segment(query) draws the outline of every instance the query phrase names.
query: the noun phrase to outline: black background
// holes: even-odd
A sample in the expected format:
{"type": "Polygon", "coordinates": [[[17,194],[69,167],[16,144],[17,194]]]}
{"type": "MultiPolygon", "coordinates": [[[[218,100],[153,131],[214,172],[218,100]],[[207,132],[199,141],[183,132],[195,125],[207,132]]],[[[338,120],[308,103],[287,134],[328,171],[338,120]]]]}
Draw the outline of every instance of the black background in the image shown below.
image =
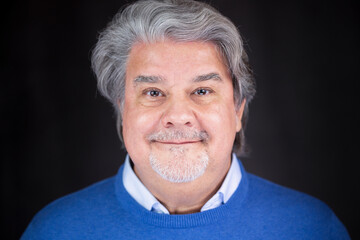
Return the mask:
{"type": "MultiPolygon", "coordinates": [[[[359,88],[359,12],[354,1],[229,1],[214,1],[210,2],[238,26],[244,38],[257,81],[257,94],[250,107],[250,119],[246,134],[253,153],[242,160],[247,170],[277,183],[311,194],[327,203],[346,226],[353,239],[359,239],[358,223],[359,213],[359,178],[357,165],[358,157],[358,106],[356,102],[359,88]]],[[[124,157],[116,132],[114,115],[111,106],[96,92],[96,81],[90,67],[90,53],[100,32],[125,1],[65,0],[41,0],[18,1],[14,0],[2,7],[1,22],[1,135],[3,139],[1,146],[1,233],[11,239],[18,238],[36,212],[53,200],[115,174],[124,157]]]]}

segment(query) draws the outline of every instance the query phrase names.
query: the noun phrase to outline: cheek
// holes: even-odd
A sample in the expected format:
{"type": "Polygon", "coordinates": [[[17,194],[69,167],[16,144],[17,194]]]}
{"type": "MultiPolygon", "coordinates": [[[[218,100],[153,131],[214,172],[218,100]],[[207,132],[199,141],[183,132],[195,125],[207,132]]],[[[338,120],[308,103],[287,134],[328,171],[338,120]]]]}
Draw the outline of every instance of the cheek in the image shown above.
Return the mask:
{"type": "Polygon", "coordinates": [[[152,129],[154,121],[152,116],[146,115],[148,114],[143,114],[134,108],[133,110],[124,111],[123,132],[124,141],[126,149],[133,161],[137,164],[141,164],[141,159],[146,159],[148,154],[149,148],[150,147],[146,137],[152,129]]]}
{"type": "Polygon", "coordinates": [[[218,106],[212,109],[208,109],[204,114],[202,118],[202,124],[205,129],[210,135],[211,141],[223,143],[228,142],[233,142],[233,140],[230,136],[235,136],[236,132],[236,117],[235,112],[236,111],[226,105],[224,106],[218,106]]]}
{"type": "Polygon", "coordinates": [[[123,132],[124,138],[130,139],[136,142],[142,139],[145,139],[146,135],[153,131],[157,123],[159,118],[157,112],[144,111],[136,107],[124,108],[123,121],[123,132]]]}

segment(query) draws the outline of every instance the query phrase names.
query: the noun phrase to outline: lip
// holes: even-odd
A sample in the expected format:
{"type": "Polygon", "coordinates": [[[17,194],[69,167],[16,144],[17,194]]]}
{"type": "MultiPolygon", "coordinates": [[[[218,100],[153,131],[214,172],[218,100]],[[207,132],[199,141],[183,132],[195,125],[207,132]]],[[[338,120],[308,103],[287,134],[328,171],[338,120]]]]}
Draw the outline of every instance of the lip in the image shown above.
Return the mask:
{"type": "Polygon", "coordinates": [[[189,141],[155,141],[155,143],[165,144],[172,145],[180,145],[191,144],[203,142],[200,140],[191,140],[189,141]]]}

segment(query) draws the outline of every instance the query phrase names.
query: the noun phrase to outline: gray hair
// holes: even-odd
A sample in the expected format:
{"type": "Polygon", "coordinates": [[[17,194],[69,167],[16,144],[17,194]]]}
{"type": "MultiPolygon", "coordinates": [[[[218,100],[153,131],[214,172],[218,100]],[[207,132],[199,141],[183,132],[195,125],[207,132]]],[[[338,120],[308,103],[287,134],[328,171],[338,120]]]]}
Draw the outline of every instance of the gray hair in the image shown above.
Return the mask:
{"type": "Polygon", "coordinates": [[[92,66],[97,78],[99,92],[113,104],[117,115],[117,126],[119,137],[122,142],[122,112],[125,94],[125,80],[127,59],[134,43],[138,42],[151,43],[168,39],[180,42],[200,41],[213,43],[221,54],[232,78],[235,104],[238,110],[244,98],[246,100],[241,131],[236,135],[233,147],[233,151],[238,154],[244,154],[245,140],[244,129],[248,115],[248,106],[255,93],[255,85],[251,69],[248,63],[248,57],[243,47],[243,42],[237,29],[229,19],[220,14],[217,10],[205,3],[189,0],[140,0],[126,7],[115,15],[113,19],[101,33],[92,55],[92,66]],[[118,100],[121,105],[119,109],[117,104],[118,100]]]}

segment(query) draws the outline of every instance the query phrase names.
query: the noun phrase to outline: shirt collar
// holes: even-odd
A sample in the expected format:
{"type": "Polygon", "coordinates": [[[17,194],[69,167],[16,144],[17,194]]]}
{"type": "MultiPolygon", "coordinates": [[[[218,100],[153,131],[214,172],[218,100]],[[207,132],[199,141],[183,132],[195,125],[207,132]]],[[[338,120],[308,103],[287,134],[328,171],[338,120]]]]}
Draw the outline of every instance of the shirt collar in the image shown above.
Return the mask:
{"type": "Polygon", "coordinates": [[[131,166],[130,162],[129,155],[127,155],[125,160],[124,167],[123,176],[123,180],[124,186],[128,193],[141,205],[148,210],[152,210],[153,205],[157,203],[161,204],[160,203],[153,195],[143,184],[140,180],[136,175],[131,166]]]}
{"type": "MultiPolygon", "coordinates": [[[[136,175],[131,166],[130,161],[129,155],[127,155],[124,163],[123,180],[124,186],[127,192],[142,206],[149,211],[153,211],[158,213],[162,213],[169,214],[168,210],[163,206],[143,184],[140,180],[136,175]]],[[[229,170],[220,188],[205,204],[201,209],[201,212],[215,208],[227,202],[233,194],[237,188],[240,182],[242,177],[239,163],[235,154],[232,154],[232,162],[229,170]]]]}
{"type": "Polygon", "coordinates": [[[242,175],[241,174],[240,167],[239,163],[235,154],[233,154],[230,168],[221,186],[217,192],[218,193],[215,193],[213,197],[209,199],[201,209],[201,211],[204,211],[212,209],[226,203],[230,198],[236,190],[241,180],[242,175]]]}

